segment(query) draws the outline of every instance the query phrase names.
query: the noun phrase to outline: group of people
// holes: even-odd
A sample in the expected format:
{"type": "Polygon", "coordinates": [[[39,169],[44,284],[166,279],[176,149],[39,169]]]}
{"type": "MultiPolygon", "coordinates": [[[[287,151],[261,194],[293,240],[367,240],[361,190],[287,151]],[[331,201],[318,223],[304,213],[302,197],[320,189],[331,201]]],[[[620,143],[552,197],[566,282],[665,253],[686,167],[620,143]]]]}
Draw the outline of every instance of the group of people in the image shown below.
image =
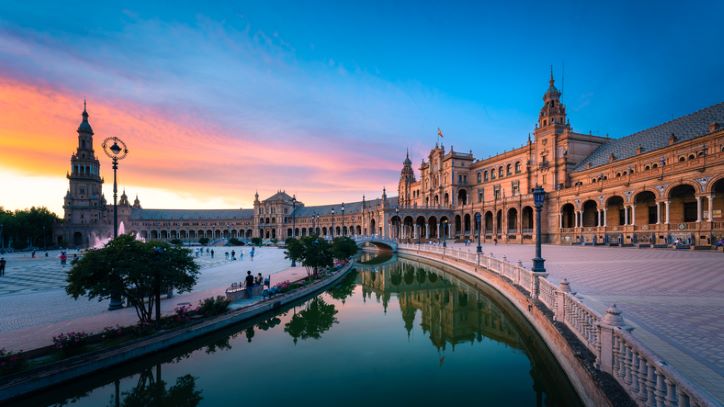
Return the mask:
{"type": "Polygon", "coordinates": [[[5,272],[6,264],[7,263],[4,257],[0,257],[0,276],[4,276],[5,272]]]}
{"type": "Polygon", "coordinates": [[[260,286],[269,285],[269,281],[264,279],[261,273],[259,273],[255,276],[252,275],[252,273],[249,269],[246,276],[244,280],[244,284],[247,291],[247,294],[250,298],[252,295],[252,291],[255,286],[260,286]]]}

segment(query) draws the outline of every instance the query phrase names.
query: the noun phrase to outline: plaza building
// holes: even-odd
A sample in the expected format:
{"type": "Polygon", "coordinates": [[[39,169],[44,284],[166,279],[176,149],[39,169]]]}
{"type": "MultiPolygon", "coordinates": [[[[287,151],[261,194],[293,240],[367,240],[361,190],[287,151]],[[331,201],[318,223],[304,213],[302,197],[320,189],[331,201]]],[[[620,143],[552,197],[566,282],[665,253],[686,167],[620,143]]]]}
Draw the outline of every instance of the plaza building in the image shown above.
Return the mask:
{"type": "MultiPolygon", "coordinates": [[[[190,242],[205,237],[215,242],[230,238],[279,240],[310,235],[334,236],[377,235],[412,242],[438,241],[442,239],[513,243],[533,243],[536,235],[532,189],[539,185],[547,191],[542,211],[542,238],[544,242],[560,244],[655,245],[710,246],[724,235],[724,102],[619,139],[580,133],[573,130],[552,74],[533,133],[522,146],[487,158],[476,158],[473,154],[436,144],[415,170],[408,154],[403,162],[396,197],[388,197],[384,188],[380,198],[310,207],[282,190],[261,201],[256,193],[253,208],[208,210],[144,209],[137,196],[132,204],[124,191],[119,200],[118,218],[123,230],[148,239],[177,239],[190,242]]],[[[112,234],[113,209],[101,193],[100,165],[93,148],[93,132],[85,108],[78,131],[78,146],[71,158],[71,170],[68,174],[69,188],[64,201],[64,221],[56,229],[57,242],[62,245],[86,247],[112,234]]]]}

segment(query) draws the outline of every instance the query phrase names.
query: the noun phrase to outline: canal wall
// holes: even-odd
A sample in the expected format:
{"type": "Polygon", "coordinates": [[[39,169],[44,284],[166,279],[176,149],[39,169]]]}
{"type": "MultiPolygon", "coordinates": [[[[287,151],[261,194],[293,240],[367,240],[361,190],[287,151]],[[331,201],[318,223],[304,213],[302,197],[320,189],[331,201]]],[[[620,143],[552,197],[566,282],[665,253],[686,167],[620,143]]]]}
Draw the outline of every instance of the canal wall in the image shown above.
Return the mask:
{"type": "Polygon", "coordinates": [[[298,301],[318,293],[340,281],[353,267],[353,262],[350,262],[329,277],[284,295],[266,300],[249,307],[230,312],[220,316],[188,327],[132,342],[114,349],[89,353],[66,359],[62,361],[27,372],[0,385],[0,403],[6,402],[101,371],[181,344],[212,333],[280,308],[285,305],[298,301]]]}
{"type": "Polygon", "coordinates": [[[716,404],[671,367],[661,363],[658,357],[631,335],[615,305],[608,309],[606,315],[600,316],[576,299],[565,279],[558,288],[548,281],[545,273],[535,273],[518,265],[499,259],[459,250],[402,244],[399,248],[399,254],[430,262],[437,266],[447,266],[457,275],[469,282],[480,281],[493,287],[507,298],[529,321],[549,347],[586,405],[603,405],[712,406],[716,404]]]}

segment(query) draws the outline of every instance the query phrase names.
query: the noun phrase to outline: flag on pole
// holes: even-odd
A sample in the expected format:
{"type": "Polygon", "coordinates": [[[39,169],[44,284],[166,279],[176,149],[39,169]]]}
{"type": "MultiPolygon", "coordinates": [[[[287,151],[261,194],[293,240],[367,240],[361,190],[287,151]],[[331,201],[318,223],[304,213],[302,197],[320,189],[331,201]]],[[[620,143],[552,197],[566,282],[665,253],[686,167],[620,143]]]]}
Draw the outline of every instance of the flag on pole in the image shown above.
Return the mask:
{"type": "Polygon", "coordinates": [[[444,138],[443,134],[440,128],[437,129],[437,134],[440,138],[444,138]]]}

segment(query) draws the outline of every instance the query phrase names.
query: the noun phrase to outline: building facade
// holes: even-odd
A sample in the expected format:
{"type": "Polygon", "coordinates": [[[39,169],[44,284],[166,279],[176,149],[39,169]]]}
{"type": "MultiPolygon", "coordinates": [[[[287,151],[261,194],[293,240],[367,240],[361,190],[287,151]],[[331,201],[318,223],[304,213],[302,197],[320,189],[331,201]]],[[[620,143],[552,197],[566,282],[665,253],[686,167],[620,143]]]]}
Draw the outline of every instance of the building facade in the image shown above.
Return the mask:
{"type": "MultiPolygon", "coordinates": [[[[560,244],[663,245],[677,242],[683,245],[709,246],[724,236],[724,103],[720,103],[651,128],[617,139],[574,132],[552,74],[533,133],[522,146],[491,157],[478,159],[470,152],[460,152],[437,143],[415,170],[408,154],[403,162],[396,197],[388,197],[384,188],[379,199],[308,207],[282,190],[262,201],[256,193],[253,208],[209,210],[144,209],[137,198],[131,205],[124,191],[118,205],[120,229],[147,239],[177,239],[190,242],[205,237],[213,241],[231,238],[281,240],[315,234],[323,236],[378,235],[413,242],[438,241],[444,239],[515,243],[532,243],[536,235],[532,189],[539,184],[547,192],[543,210],[542,236],[545,242],[560,244]]],[[[78,145],[70,160],[69,189],[64,201],[65,219],[56,232],[59,245],[88,247],[112,234],[112,206],[107,203],[101,191],[103,180],[93,146],[93,133],[85,107],[78,131],[78,145]]]]}

